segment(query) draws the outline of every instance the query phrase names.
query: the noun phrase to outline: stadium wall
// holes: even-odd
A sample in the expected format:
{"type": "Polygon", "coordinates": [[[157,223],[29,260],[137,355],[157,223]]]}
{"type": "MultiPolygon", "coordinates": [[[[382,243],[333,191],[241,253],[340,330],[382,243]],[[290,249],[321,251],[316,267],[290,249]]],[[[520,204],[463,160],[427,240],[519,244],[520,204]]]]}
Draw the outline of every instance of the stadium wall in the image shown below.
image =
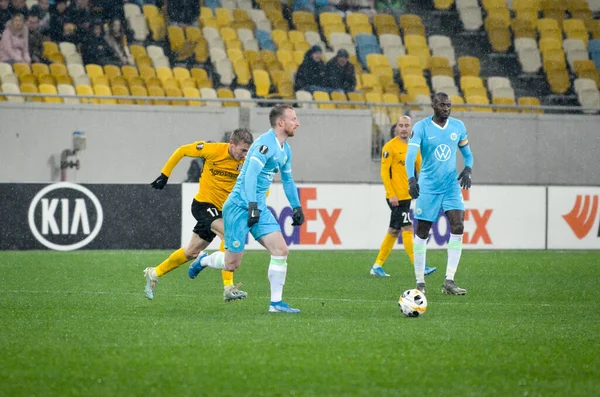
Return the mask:
{"type": "MultiPolygon", "coordinates": [[[[50,182],[59,180],[58,166],[61,151],[72,147],[71,134],[75,131],[85,131],[88,147],[78,155],[82,169],[67,171],[67,180],[89,183],[146,183],[155,178],[162,165],[177,146],[199,140],[221,140],[224,133],[240,126],[250,127],[256,134],[268,129],[267,108],[242,109],[236,108],[85,105],[17,104],[5,103],[0,106],[0,156],[5,166],[0,168],[0,182],[50,182]]],[[[500,113],[456,113],[466,124],[475,157],[474,180],[480,184],[579,185],[600,186],[600,175],[596,167],[600,140],[597,125],[598,117],[581,115],[551,115],[500,113]]],[[[372,119],[369,111],[298,109],[301,127],[292,143],[294,150],[294,175],[297,181],[310,182],[380,183],[378,162],[371,159],[372,135],[372,119]]],[[[172,175],[171,181],[183,181],[190,161],[185,159],[172,175]]],[[[429,112],[413,114],[415,120],[428,116],[429,112]]]]}
{"type": "MultiPolygon", "coordinates": [[[[48,249],[65,251],[79,249],[174,249],[188,242],[195,222],[189,208],[198,184],[170,184],[162,191],[155,190],[146,184],[75,184],[66,182],[53,184],[0,184],[0,250],[19,250],[48,249]]],[[[466,208],[465,219],[464,248],[493,250],[514,249],[600,249],[600,187],[552,187],[479,185],[463,193],[466,208]]],[[[299,184],[299,195],[307,220],[301,228],[291,228],[292,211],[280,184],[273,184],[267,203],[282,228],[284,237],[293,250],[312,249],[337,250],[378,249],[389,223],[389,210],[384,200],[384,188],[377,184],[299,184]]],[[[449,236],[449,228],[445,217],[441,216],[432,228],[428,249],[444,249],[449,236]]],[[[249,237],[247,249],[261,249],[259,245],[249,237]]],[[[219,242],[217,238],[209,249],[216,249],[219,242]]]]}

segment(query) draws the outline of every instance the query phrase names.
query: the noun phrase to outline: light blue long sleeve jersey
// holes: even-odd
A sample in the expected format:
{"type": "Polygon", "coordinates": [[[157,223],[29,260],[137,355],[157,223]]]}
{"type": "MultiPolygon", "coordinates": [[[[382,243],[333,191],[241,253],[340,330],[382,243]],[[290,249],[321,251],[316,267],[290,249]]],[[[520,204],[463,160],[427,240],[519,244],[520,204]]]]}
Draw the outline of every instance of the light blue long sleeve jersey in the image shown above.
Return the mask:
{"type": "Polygon", "coordinates": [[[433,115],[416,123],[413,128],[406,157],[406,167],[407,175],[414,175],[415,162],[419,148],[422,156],[422,164],[419,179],[420,191],[424,193],[437,194],[445,192],[452,188],[458,183],[458,173],[456,169],[456,154],[459,148],[464,158],[464,165],[472,168],[474,160],[469,146],[466,128],[463,122],[457,119],[449,117],[444,127],[441,127],[433,121],[433,115]]]}
{"type": "Polygon", "coordinates": [[[300,207],[300,203],[297,188],[292,176],[291,162],[292,158],[291,148],[287,142],[280,144],[273,129],[270,129],[255,140],[250,148],[245,161],[230,196],[231,200],[238,206],[247,207],[249,202],[257,202],[259,208],[266,208],[266,194],[270,187],[275,173],[281,172],[282,185],[287,198],[292,208],[300,207]]]}

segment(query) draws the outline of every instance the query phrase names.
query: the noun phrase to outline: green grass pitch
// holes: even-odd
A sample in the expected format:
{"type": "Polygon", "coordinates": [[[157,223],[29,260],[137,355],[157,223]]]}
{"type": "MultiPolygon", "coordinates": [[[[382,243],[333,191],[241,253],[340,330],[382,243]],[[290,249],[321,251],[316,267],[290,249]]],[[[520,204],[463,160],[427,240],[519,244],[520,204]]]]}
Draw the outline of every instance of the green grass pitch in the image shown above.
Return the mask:
{"type": "Polygon", "coordinates": [[[160,279],[153,302],[145,299],[142,269],[161,262],[169,251],[0,252],[0,396],[469,396],[600,396],[600,252],[465,251],[456,279],[458,284],[470,290],[466,297],[441,295],[446,251],[428,251],[428,262],[439,270],[427,278],[429,307],[423,318],[403,318],[396,303],[401,291],[414,287],[414,276],[404,251],[394,250],[385,268],[393,277],[380,280],[367,275],[376,253],[372,251],[294,251],[292,247],[284,299],[303,312],[299,314],[268,313],[267,252],[248,252],[235,279],[249,295],[247,300],[223,304],[220,273],[207,268],[196,280],[188,280],[186,265],[160,279]]]}

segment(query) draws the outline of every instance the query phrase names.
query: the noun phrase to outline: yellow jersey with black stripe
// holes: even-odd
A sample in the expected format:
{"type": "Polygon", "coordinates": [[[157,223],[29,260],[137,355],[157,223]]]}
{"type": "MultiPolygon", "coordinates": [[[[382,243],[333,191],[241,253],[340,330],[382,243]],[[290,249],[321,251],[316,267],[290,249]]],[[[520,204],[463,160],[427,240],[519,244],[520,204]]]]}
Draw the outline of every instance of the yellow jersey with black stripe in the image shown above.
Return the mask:
{"type": "MultiPolygon", "coordinates": [[[[408,177],[406,172],[405,163],[406,156],[408,149],[408,144],[396,137],[384,144],[382,151],[381,167],[380,171],[382,180],[386,191],[386,199],[395,196],[400,200],[410,200],[411,198],[408,189],[408,177]]],[[[417,172],[420,172],[422,158],[420,153],[418,153],[416,163],[417,172]]]]}
{"type": "Polygon", "coordinates": [[[244,160],[235,160],[229,153],[229,143],[216,142],[218,143],[200,141],[179,147],[171,156],[163,168],[162,173],[169,177],[174,168],[183,157],[203,158],[205,161],[203,171],[199,181],[199,189],[195,197],[195,201],[211,203],[221,210],[223,205],[234,185],[242,167],[244,160]]]}

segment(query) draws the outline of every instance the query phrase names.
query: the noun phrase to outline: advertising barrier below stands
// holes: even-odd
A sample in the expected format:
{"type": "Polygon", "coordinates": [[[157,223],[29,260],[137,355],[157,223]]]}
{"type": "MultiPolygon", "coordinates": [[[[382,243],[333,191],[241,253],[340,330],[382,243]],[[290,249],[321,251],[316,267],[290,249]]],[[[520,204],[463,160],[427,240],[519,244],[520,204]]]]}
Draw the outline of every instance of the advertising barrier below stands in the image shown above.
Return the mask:
{"type": "Polygon", "coordinates": [[[49,249],[63,251],[83,249],[171,249],[179,246],[181,226],[181,187],[177,185],[167,186],[163,191],[156,191],[148,185],[90,184],[82,185],[65,182],[51,184],[0,184],[0,250],[14,250],[49,249]]]}
{"type": "MultiPolygon", "coordinates": [[[[385,200],[385,193],[382,185],[368,184],[299,184],[299,193],[306,220],[305,224],[298,228],[292,228],[292,211],[280,184],[274,184],[266,202],[282,227],[285,240],[295,249],[378,249],[388,228],[390,212],[385,200]]],[[[465,249],[544,249],[546,234],[546,187],[490,186],[475,186],[469,191],[463,192],[466,208],[464,242],[465,249]],[[516,197],[527,197],[526,201],[517,204],[516,197]]],[[[197,184],[184,184],[182,191],[182,245],[189,241],[195,222],[190,211],[191,202],[197,191],[197,184]]],[[[445,247],[450,233],[446,218],[442,215],[433,226],[428,247],[433,249],[445,247]]],[[[263,248],[250,237],[247,249],[258,249],[263,248]]],[[[209,249],[215,249],[219,246],[216,240],[209,249]]]]}
{"type": "Polygon", "coordinates": [[[548,187],[548,249],[600,249],[600,187],[548,187]]]}

